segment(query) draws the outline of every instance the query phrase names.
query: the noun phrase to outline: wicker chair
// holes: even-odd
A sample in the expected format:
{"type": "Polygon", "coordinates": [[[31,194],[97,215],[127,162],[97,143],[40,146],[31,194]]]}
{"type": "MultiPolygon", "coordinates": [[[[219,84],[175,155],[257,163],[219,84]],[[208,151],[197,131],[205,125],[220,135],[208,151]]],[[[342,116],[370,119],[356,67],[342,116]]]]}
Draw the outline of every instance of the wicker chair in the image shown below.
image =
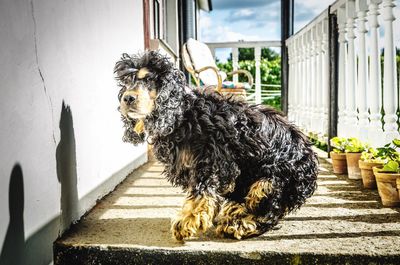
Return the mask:
{"type": "Polygon", "coordinates": [[[246,70],[238,70],[227,73],[219,70],[216,65],[210,50],[207,45],[198,41],[190,38],[183,46],[182,53],[182,60],[186,69],[193,77],[196,83],[197,87],[204,86],[213,86],[219,92],[223,94],[233,94],[244,97],[246,96],[246,89],[251,88],[253,84],[253,78],[250,72],[246,70]],[[237,74],[243,74],[247,77],[248,83],[235,83],[225,80],[228,75],[234,75],[237,74]]]}

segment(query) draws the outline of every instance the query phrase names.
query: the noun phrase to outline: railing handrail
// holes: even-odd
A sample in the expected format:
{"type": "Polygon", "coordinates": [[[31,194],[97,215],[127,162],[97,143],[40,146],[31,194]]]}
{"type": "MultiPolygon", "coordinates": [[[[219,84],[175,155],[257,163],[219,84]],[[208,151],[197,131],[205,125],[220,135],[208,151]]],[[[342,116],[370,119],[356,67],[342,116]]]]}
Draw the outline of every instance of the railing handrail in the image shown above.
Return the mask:
{"type": "Polygon", "coordinates": [[[336,13],[338,9],[344,5],[345,5],[346,1],[347,0],[336,0],[336,1],[332,3],[329,7],[325,9],[318,15],[309,22],[294,34],[286,40],[286,43],[289,43],[294,39],[308,31],[317,24],[321,22],[323,19],[327,19],[330,13],[331,14],[336,13]]]}
{"type": "MultiPolygon", "coordinates": [[[[219,48],[232,48],[232,66],[234,71],[238,70],[239,66],[239,48],[254,48],[255,74],[254,91],[252,96],[246,98],[252,98],[253,94],[256,102],[254,103],[258,104],[262,103],[263,97],[261,86],[261,60],[262,48],[275,47],[281,47],[281,41],[245,41],[242,40],[234,42],[222,42],[206,43],[215,58],[215,50],[219,48]]],[[[234,75],[232,78],[234,82],[238,82],[238,76],[234,75]]]]}
{"type": "MultiPolygon", "coordinates": [[[[307,24],[293,35],[286,40],[286,44],[290,43],[292,40],[302,35],[307,32],[313,27],[317,24],[321,22],[323,20],[328,18],[329,7],[323,11],[317,16],[313,19],[307,24]]],[[[341,1],[343,0],[339,0],[337,1],[341,1]]]]}
{"type": "Polygon", "coordinates": [[[238,40],[240,41],[230,42],[209,42],[205,44],[212,48],[246,48],[265,47],[281,47],[281,41],[276,40],[274,41],[248,41],[238,40]]]}

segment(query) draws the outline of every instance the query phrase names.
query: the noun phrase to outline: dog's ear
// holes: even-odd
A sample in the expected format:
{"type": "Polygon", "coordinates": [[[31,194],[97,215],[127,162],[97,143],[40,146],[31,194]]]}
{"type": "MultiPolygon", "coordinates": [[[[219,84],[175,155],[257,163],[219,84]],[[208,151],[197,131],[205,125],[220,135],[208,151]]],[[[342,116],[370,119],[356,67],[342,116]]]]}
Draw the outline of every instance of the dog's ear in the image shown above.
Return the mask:
{"type": "Polygon", "coordinates": [[[182,72],[174,67],[167,72],[163,74],[158,78],[157,97],[155,101],[155,108],[151,115],[147,118],[147,122],[150,126],[147,128],[152,135],[166,136],[172,133],[177,125],[178,127],[182,121],[184,109],[185,109],[185,102],[184,98],[186,81],[182,72]]]}
{"type": "Polygon", "coordinates": [[[143,126],[143,121],[134,119],[128,119],[123,116],[121,116],[122,122],[123,120],[125,130],[124,134],[123,139],[124,142],[133,143],[131,144],[137,145],[144,142],[145,140],[145,134],[143,130],[139,130],[138,128],[143,126]]]}
{"type": "Polygon", "coordinates": [[[120,60],[116,62],[114,69],[115,78],[116,78],[120,86],[126,86],[133,83],[135,79],[136,75],[139,70],[135,64],[135,58],[128,55],[129,54],[123,53],[120,60]]]}

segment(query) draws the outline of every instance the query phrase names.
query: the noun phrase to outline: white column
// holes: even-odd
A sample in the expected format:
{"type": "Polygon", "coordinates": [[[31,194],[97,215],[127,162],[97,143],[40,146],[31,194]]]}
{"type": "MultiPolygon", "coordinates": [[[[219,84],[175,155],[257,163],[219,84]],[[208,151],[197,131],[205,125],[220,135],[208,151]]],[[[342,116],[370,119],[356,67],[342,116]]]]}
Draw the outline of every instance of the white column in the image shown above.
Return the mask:
{"type": "Polygon", "coordinates": [[[316,66],[316,96],[315,94],[316,102],[315,106],[316,118],[316,130],[321,138],[324,134],[323,131],[322,121],[323,119],[323,110],[322,112],[323,106],[323,77],[324,73],[323,64],[323,60],[322,41],[323,37],[322,30],[323,22],[316,24],[316,61],[317,59],[316,66]]]}
{"type": "Polygon", "coordinates": [[[347,75],[346,68],[347,49],[346,44],[346,21],[345,10],[342,6],[338,10],[338,29],[339,35],[338,39],[339,45],[339,60],[338,65],[339,69],[338,78],[338,135],[343,137],[347,136],[345,128],[346,128],[347,119],[346,110],[346,79],[347,75]]]}
{"type": "Polygon", "coordinates": [[[348,66],[347,71],[346,96],[346,102],[347,124],[346,128],[347,132],[347,136],[358,137],[358,125],[356,105],[356,98],[357,80],[355,48],[354,44],[355,34],[354,30],[355,30],[354,20],[355,18],[355,0],[348,0],[346,3],[347,28],[348,46],[347,62],[348,66]]]}
{"type": "Polygon", "coordinates": [[[368,117],[367,98],[368,74],[368,67],[366,51],[366,46],[365,37],[367,32],[365,24],[366,20],[367,0],[356,0],[357,21],[358,33],[358,79],[357,86],[358,84],[357,105],[359,113],[359,138],[364,141],[368,141],[368,128],[369,124],[368,117]]]}
{"type": "Polygon", "coordinates": [[[384,133],[386,142],[388,142],[399,136],[396,111],[397,111],[397,101],[398,97],[397,92],[397,83],[396,60],[394,41],[393,22],[395,19],[393,12],[395,5],[395,1],[389,0],[383,0],[382,7],[382,17],[383,17],[385,33],[384,38],[384,77],[383,83],[384,87],[383,91],[384,95],[384,109],[385,113],[384,118],[385,123],[384,126],[384,133]]]}
{"type": "MultiPolygon", "coordinates": [[[[232,61],[233,71],[235,71],[239,69],[238,58],[238,53],[239,55],[238,49],[239,48],[235,47],[233,48],[232,49],[232,61]]],[[[233,77],[233,82],[238,82],[238,75],[233,75],[232,79],[233,77]]]]}
{"type": "Polygon", "coordinates": [[[290,68],[289,69],[289,92],[289,109],[290,119],[293,123],[295,121],[295,117],[294,113],[295,107],[294,109],[295,101],[295,95],[296,83],[295,78],[296,80],[295,73],[295,61],[294,44],[293,39],[290,44],[289,61],[290,68]]]}
{"type": "Polygon", "coordinates": [[[379,0],[368,0],[368,6],[369,10],[368,15],[368,20],[370,33],[369,44],[370,49],[369,78],[369,86],[367,86],[368,102],[369,107],[370,111],[369,120],[370,118],[370,124],[368,132],[368,138],[372,145],[376,147],[384,144],[383,138],[383,134],[380,111],[381,107],[381,76],[380,61],[378,39],[378,28],[379,26],[377,18],[379,14],[378,9],[378,5],[383,1],[379,0]]]}
{"type": "Polygon", "coordinates": [[[298,71],[299,67],[298,68],[299,60],[298,41],[299,37],[296,37],[293,41],[293,53],[294,73],[294,80],[292,81],[293,97],[293,103],[294,101],[293,108],[294,121],[298,126],[298,112],[299,100],[301,81],[299,77],[298,71]]]}
{"type": "Polygon", "coordinates": [[[308,65],[307,52],[308,48],[307,39],[307,35],[305,32],[302,37],[302,51],[303,49],[302,56],[302,61],[303,59],[302,66],[302,75],[303,79],[302,86],[303,87],[302,92],[302,129],[306,131],[308,127],[308,106],[307,108],[308,100],[307,101],[309,85],[308,72],[308,65]]]}
{"type": "Polygon", "coordinates": [[[291,79],[293,78],[292,75],[292,65],[293,61],[291,57],[292,55],[292,47],[290,43],[286,43],[287,52],[288,60],[288,114],[287,116],[289,121],[293,122],[292,116],[292,112],[291,114],[292,108],[292,99],[291,86],[292,84],[291,79]]]}
{"type": "Polygon", "coordinates": [[[322,23],[322,57],[321,55],[322,61],[322,76],[321,87],[322,91],[321,96],[322,108],[320,111],[322,114],[322,130],[324,135],[328,136],[328,120],[329,98],[329,91],[330,77],[329,66],[330,62],[329,53],[329,20],[325,19],[322,23]]]}
{"type": "Polygon", "coordinates": [[[317,92],[318,88],[317,86],[319,75],[320,75],[318,67],[318,61],[317,56],[318,58],[317,43],[317,31],[316,24],[315,26],[311,28],[310,32],[311,36],[311,76],[310,74],[311,82],[311,93],[310,97],[311,103],[310,105],[311,109],[311,126],[310,128],[313,133],[317,133],[317,107],[316,109],[317,101],[317,92]]]}
{"type": "Polygon", "coordinates": [[[257,104],[261,104],[261,75],[260,71],[261,57],[261,47],[255,47],[255,64],[256,68],[255,85],[255,103],[257,104]]]}
{"type": "Polygon", "coordinates": [[[304,129],[306,128],[306,101],[307,93],[306,86],[307,88],[306,68],[307,64],[306,63],[306,38],[304,33],[300,37],[300,43],[299,47],[300,51],[300,66],[299,64],[300,70],[301,83],[300,96],[301,101],[300,110],[300,114],[299,118],[300,122],[300,126],[304,129]]]}
{"type": "Polygon", "coordinates": [[[311,130],[311,101],[312,81],[312,71],[311,56],[312,52],[311,39],[311,33],[309,30],[306,34],[305,32],[306,38],[306,76],[306,92],[307,90],[306,97],[305,105],[306,107],[306,121],[305,128],[306,132],[310,132],[311,130]]]}

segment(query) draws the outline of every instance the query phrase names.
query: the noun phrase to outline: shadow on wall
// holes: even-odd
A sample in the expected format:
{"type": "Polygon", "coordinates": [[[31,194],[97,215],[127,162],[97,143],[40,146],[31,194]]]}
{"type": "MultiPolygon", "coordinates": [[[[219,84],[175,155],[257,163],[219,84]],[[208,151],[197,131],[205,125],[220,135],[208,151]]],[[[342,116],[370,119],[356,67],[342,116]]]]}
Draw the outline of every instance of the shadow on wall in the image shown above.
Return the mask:
{"type": "Polygon", "coordinates": [[[0,255],[0,265],[9,265],[22,264],[25,250],[25,245],[24,222],[23,216],[24,206],[24,196],[23,173],[20,164],[15,164],[12,170],[10,178],[9,191],[9,213],[10,219],[6,235],[0,255]]]}
{"type": "Polygon", "coordinates": [[[75,137],[73,123],[73,119],[70,107],[63,101],[59,126],[60,130],[60,141],[56,150],[57,174],[58,180],[61,185],[61,225],[60,229],[61,233],[67,229],[73,221],[75,221],[78,217],[78,203],[77,180],[76,150],[75,137]]]}
{"type": "Polygon", "coordinates": [[[63,102],[61,110],[60,127],[60,141],[56,150],[57,174],[58,179],[61,185],[61,214],[48,222],[40,229],[33,234],[25,241],[24,220],[24,196],[23,173],[21,165],[17,163],[13,167],[10,178],[9,191],[9,212],[10,220],[0,255],[0,265],[47,264],[51,263],[53,256],[53,242],[78,216],[77,172],[76,167],[76,149],[72,115],[70,107],[63,102]]]}

